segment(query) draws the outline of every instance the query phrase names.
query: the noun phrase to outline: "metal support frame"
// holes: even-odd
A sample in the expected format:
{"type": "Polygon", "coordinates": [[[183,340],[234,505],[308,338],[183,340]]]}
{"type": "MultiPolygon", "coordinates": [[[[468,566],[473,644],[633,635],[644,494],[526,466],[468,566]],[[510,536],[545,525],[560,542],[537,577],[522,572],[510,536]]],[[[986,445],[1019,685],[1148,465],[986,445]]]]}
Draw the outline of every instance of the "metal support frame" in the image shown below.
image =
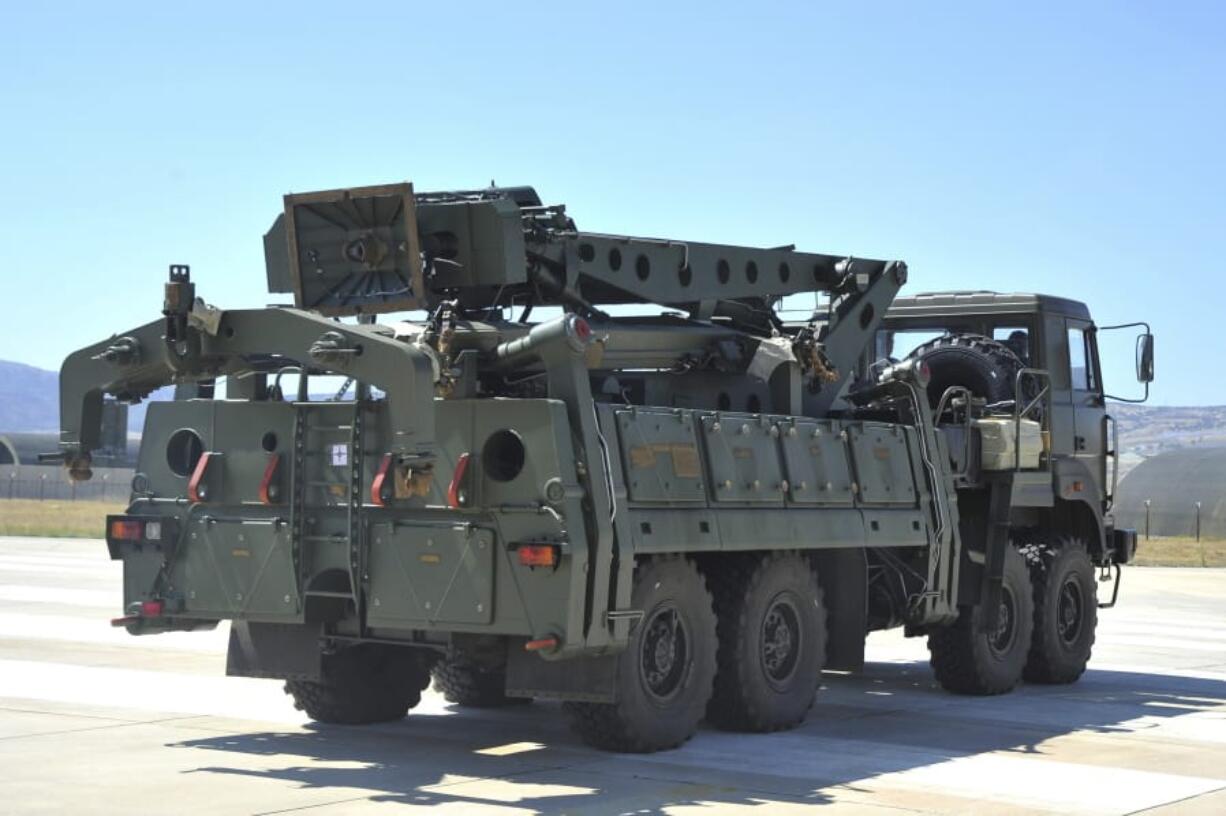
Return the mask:
{"type": "MultiPolygon", "coordinates": [[[[1021,471],[1021,420],[1031,413],[1041,400],[1045,400],[1044,405],[1045,409],[1040,419],[1040,431],[1047,434],[1050,440],[1050,426],[1052,410],[1052,392],[1050,372],[1045,369],[1031,368],[1021,368],[1015,376],[1014,393],[1014,410],[1013,415],[1015,439],[1015,461],[1014,471],[1021,471]],[[1032,377],[1037,381],[1045,383],[1035,397],[1022,408],[1022,384],[1026,377],[1032,377]]],[[[1049,452],[1045,459],[1047,472],[1051,470],[1051,457],[1049,452]]]]}
{"type": "Polygon", "coordinates": [[[964,404],[963,421],[964,434],[963,443],[963,456],[964,470],[953,473],[954,477],[965,477],[970,471],[973,448],[971,436],[972,420],[972,393],[966,386],[951,386],[944,391],[932,415],[934,423],[939,423],[947,407],[956,407],[954,401],[960,394],[964,404]]]}
{"type": "Polygon", "coordinates": [[[980,602],[982,613],[979,617],[979,632],[993,632],[998,624],[1003,578],[1005,555],[1010,543],[1010,502],[1012,491],[1012,474],[1004,473],[992,479],[990,488],[984,574],[980,602]]]}

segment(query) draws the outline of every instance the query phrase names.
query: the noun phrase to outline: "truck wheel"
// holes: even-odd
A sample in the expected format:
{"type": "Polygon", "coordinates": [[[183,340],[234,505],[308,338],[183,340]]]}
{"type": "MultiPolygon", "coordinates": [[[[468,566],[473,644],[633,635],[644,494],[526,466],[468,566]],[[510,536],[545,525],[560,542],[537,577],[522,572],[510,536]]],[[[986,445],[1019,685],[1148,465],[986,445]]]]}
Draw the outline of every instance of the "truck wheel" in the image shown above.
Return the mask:
{"type": "Polygon", "coordinates": [[[909,356],[924,361],[928,366],[931,378],[928,387],[928,397],[934,408],[947,388],[957,385],[967,387],[974,395],[985,399],[989,404],[1013,400],[1015,396],[1015,378],[1023,363],[1007,346],[988,337],[975,334],[956,334],[938,338],[915,349],[909,356]]]}
{"type": "Polygon", "coordinates": [[[435,690],[441,692],[448,702],[467,707],[497,707],[531,702],[530,698],[508,697],[505,693],[506,667],[485,668],[470,660],[457,656],[441,659],[435,666],[432,673],[435,690]]]}
{"type": "Polygon", "coordinates": [[[1033,598],[1027,566],[1024,558],[1013,546],[1006,547],[998,624],[992,632],[982,632],[977,625],[983,614],[982,606],[963,607],[958,619],[953,625],[930,633],[928,640],[931,663],[938,681],[946,690],[959,694],[992,695],[1010,691],[1020,681],[1030,646],[1033,627],[1033,598]]]}
{"type": "Polygon", "coordinates": [[[1041,541],[1023,546],[1020,550],[1027,559],[1034,596],[1034,628],[1024,676],[1027,682],[1050,684],[1073,683],[1083,674],[1091,655],[1097,621],[1097,600],[1094,570],[1083,540],[1048,536],[1041,541]]]}
{"type": "Polygon", "coordinates": [[[586,743],[607,750],[644,753],[676,747],[691,737],[702,718],[712,690],[716,661],[716,621],[705,580],[692,561],[677,556],[648,560],[637,569],[632,596],[633,607],[644,611],[624,652],[618,657],[615,678],[617,702],[612,704],[569,702],[564,705],[572,725],[586,743]]]}
{"type": "Polygon", "coordinates": [[[797,553],[778,553],[762,557],[722,559],[708,574],[717,609],[719,647],[713,697],[707,707],[707,718],[718,727],[734,730],[764,732],[794,727],[803,721],[814,700],[826,656],[826,616],[818,580],[807,558],[797,553]]]}
{"type": "Polygon", "coordinates": [[[414,650],[378,644],[362,644],[324,655],[322,681],[287,680],[284,689],[294,698],[295,708],[303,711],[312,719],[320,722],[338,724],[362,724],[399,720],[421,701],[421,692],[429,685],[430,675],[428,666],[414,650]]]}

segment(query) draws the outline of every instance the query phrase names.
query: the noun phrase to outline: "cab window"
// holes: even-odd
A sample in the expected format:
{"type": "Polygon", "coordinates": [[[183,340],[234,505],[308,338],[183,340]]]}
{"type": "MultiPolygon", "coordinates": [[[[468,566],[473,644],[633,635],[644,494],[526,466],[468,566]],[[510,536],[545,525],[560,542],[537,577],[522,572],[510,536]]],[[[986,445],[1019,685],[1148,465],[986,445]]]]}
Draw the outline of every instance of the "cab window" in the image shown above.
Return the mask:
{"type": "Polygon", "coordinates": [[[1070,377],[1072,389],[1080,391],[1095,391],[1096,387],[1093,364],[1093,359],[1090,351],[1088,334],[1084,329],[1076,328],[1069,328],[1067,334],[1070,365],[1070,377]]]}
{"type": "Polygon", "coordinates": [[[1025,366],[1029,366],[1031,358],[1029,332],[1025,327],[1017,326],[1000,326],[994,328],[992,334],[993,338],[1007,347],[1017,356],[1025,366]]]}
{"type": "Polygon", "coordinates": [[[947,330],[929,328],[925,329],[903,329],[895,330],[891,329],[881,330],[877,332],[874,352],[876,360],[896,360],[903,359],[921,346],[927,343],[949,334],[947,330]]]}

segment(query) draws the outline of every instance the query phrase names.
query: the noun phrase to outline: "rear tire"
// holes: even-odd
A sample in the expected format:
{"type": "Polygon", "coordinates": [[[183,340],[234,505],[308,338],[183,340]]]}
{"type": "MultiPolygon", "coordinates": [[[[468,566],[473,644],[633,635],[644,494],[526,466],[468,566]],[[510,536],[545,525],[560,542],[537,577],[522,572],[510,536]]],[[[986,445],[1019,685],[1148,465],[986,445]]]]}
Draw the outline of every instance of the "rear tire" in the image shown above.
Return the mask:
{"type": "Polygon", "coordinates": [[[1027,566],[1024,558],[1013,546],[1007,546],[1005,553],[999,625],[993,632],[980,632],[978,625],[983,616],[983,606],[963,607],[959,618],[953,625],[930,634],[928,640],[930,659],[936,678],[943,688],[954,693],[976,695],[993,695],[1008,692],[1021,680],[1030,646],[1034,620],[1033,597],[1027,566]]]}
{"type": "Polygon", "coordinates": [[[1020,548],[1029,565],[1034,598],[1034,629],[1024,675],[1026,682],[1048,684],[1065,684],[1075,682],[1084,672],[1091,656],[1097,621],[1097,587],[1094,569],[1082,539],[1039,534],[1036,541],[1020,548]]]}
{"type": "Polygon", "coordinates": [[[448,702],[461,706],[482,708],[506,706],[531,702],[530,698],[508,697],[505,692],[506,667],[485,668],[474,662],[459,656],[453,656],[440,660],[435,666],[432,673],[435,690],[440,691],[448,702]]]}
{"type": "Polygon", "coordinates": [[[361,644],[323,655],[323,676],[321,681],[287,680],[283,689],[294,698],[295,708],[304,711],[312,720],[334,724],[364,724],[399,720],[421,701],[421,692],[429,685],[430,675],[428,664],[417,651],[407,648],[374,644],[361,644]]]}
{"type": "Polygon", "coordinates": [[[804,720],[813,703],[825,661],[827,634],[822,592],[809,561],[799,553],[775,553],[763,557],[722,557],[708,573],[718,613],[718,665],[713,696],[707,707],[707,719],[720,728],[764,733],[794,727],[804,720]]]}
{"type": "Polygon", "coordinates": [[[716,620],[705,581],[693,562],[677,556],[649,560],[637,568],[632,596],[632,607],[645,611],[616,664],[617,702],[612,704],[572,702],[563,704],[574,728],[586,743],[607,750],[645,753],[676,747],[691,737],[702,718],[712,691],[716,662],[716,620]]]}

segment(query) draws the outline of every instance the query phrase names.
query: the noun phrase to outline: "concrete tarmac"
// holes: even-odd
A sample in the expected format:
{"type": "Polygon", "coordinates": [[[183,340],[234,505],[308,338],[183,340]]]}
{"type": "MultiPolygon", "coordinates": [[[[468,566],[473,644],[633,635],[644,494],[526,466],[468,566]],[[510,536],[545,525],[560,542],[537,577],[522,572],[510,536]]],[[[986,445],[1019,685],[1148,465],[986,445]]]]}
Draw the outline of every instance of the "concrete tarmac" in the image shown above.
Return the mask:
{"type": "Polygon", "coordinates": [[[120,565],[108,562],[103,542],[0,537],[0,813],[389,814],[415,810],[459,814],[510,813],[761,814],[803,813],[1226,813],[1226,570],[1125,569],[1119,606],[1102,612],[1091,669],[1077,685],[1056,687],[1025,686],[1000,698],[969,698],[946,695],[932,681],[924,643],[887,632],[870,637],[866,672],[855,676],[827,675],[811,717],[799,730],[769,735],[729,734],[705,727],[679,750],[644,756],[613,755],[589,749],[567,730],[557,705],[539,703],[492,711],[459,710],[433,693],[403,722],[370,727],[319,726],[307,722],[282,692],[279,682],[224,677],[225,630],[135,638],[108,627],[120,604],[120,565]]]}

